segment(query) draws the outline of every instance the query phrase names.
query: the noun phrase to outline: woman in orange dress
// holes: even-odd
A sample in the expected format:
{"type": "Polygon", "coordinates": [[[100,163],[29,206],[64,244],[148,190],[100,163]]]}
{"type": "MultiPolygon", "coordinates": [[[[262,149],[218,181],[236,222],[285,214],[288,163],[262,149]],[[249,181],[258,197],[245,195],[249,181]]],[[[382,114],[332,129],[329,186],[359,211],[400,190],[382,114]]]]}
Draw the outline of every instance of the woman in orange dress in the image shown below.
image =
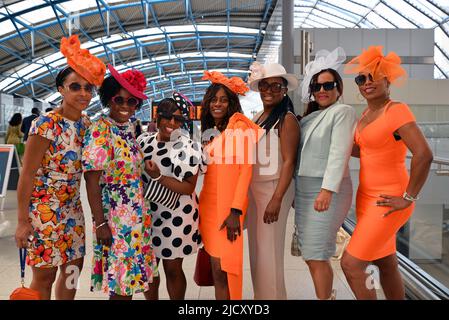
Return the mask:
{"type": "Polygon", "coordinates": [[[206,72],[204,79],[213,82],[207,90],[202,103],[203,109],[201,120],[201,129],[206,142],[205,151],[208,159],[207,168],[199,201],[199,208],[200,216],[199,225],[201,237],[206,251],[210,255],[214,282],[216,300],[242,299],[243,247],[242,226],[248,203],[247,195],[252,173],[252,166],[249,156],[252,152],[251,145],[256,141],[250,138],[245,139],[238,133],[249,134],[257,134],[256,130],[260,128],[243,115],[237,94],[244,94],[248,89],[240,78],[229,79],[218,72],[206,72]],[[236,150],[241,141],[244,149],[236,150]],[[216,138],[207,138],[212,136],[216,138]]]}
{"type": "Polygon", "coordinates": [[[359,73],[355,79],[360,92],[367,101],[368,106],[362,114],[356,128],[353,156],[360,157],[360,175],[356,201],[357,223],[350,242],[341,260],[341,265],[349,284],[357,299],[376,299],[375,286],[372,279],[368,278],[372,273],[367,268],[371,262],[378,267],[381,285],[387,299],[405,299],[405,294],[402,279],[398,269],[396,253],[396,233],[407,221],[411,215],[419,193],[426,180],[433,157],[431,151],[408,106],[402,102],[392,101],[389,96],[391,84],[398,84],[406,77],[406,72],[400,65],[400,58],[392,51],[386,56],[382,56],[382,47],[371,46],[359,56],[350,61],[346,67],[346,73],[359,73]],[[408,147],[412,154],[410,177],[405,162],[408,147]]]}

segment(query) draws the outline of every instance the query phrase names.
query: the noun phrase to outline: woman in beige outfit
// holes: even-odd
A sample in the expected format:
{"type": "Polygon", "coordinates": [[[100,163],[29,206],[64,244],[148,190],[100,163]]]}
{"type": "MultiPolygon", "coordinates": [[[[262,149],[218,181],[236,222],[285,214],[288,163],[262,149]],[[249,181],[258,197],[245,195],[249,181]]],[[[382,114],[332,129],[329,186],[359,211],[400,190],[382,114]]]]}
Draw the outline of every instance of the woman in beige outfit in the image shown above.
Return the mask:
{"type": "Polygon", "coordinates": [[[259,92],[265,109],[254,117],[254,121],[265,130],[265,134],[259,143],[257,155],[250,187],[247,220],[251,272],[254,291],[254,299],[287,299],[284,277],[284,257],[285,233],[287,217],[293,201],[295,189],[293,177],[300,135],[298,122],[294,114],[293,105],[287,94],[287,90],[295,90],[298,86],[298,81],[294,75],[287,74],[284,68],[278,64],[260,65],[256,63],[251,66],[250,88],[259,92]]]}

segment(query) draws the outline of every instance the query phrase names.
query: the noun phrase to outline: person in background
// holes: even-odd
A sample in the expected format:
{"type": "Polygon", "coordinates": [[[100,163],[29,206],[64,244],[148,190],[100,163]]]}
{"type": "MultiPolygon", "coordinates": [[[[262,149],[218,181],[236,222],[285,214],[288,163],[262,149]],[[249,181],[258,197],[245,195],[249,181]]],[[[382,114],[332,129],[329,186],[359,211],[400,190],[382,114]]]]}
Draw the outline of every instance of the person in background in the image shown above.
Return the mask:
{"type": "Polygon", "coordinates": [[[140,120],[138,119],[137,118],[134,124],[135,126],[135,134],[136,140],[142,133],[142,125],[140,120]]]}
{"type": "Polygon", "coordinates": [[[149,133],[153,133],[157,132],[157,129],[156,118],[153,118],[151,122],[148,125],[147,132],[149,133]]]}
{"type": "Polygon", "coordinates": [[[49,107],[45,109],[45,113],[46,113],[51,111],[55,108],[49,107]]]}
{"type": "Polygon", "coordinates": [[[23,139],[24,142],[26,142],[28,138],[29,129],[30,129],[32,121],[37,118],[40,114],[40,110],[38,108],[34,107],[33,107],[30,115],[24,118],[22,124],[21,128],[21,132],[24,134],[23,139]]]}
{"type": "Polygon", "coordinates": [[[90,102],[96,85],[100,85],[104,79],[105,67],[101,60],[89,54],[87,50],[81,48],[77,35],[73,35],[69,39],[63,38],[61,42],[61,52],[66,56],[68,65],[60,71],[56,77],[56,88],[62,96],[61,106],[54,110],[33,120],[30,130],[17,190],[18,208],[18,223],[15,236],[18,247],[27,249],[27,263],[32,269],[33,275],[30,288],[39,291],[41,299],[50,299],[53,285],[56,279],[55,299],[74,299],[76,293],[78,280],[77,275],[81,274],[85,252],[85,221],[80,199],[80,187],[82,171],[81,162],[81,145],[86,130],[90,124],[88,117],[82,115],[82,111],[86,109],[90,102]],[[58,268],[60,272],[56,281],[58,268]]]}
{"type": "Polygon", "coordinates": [[[7,144],[11,144],[15,145],[15,147],[20,158],[21,157],[22,157],[24,151],[23,148],[22,138],[24,135],[21,131],[20,129],[22,124],[22,117],[21,113],[15,113],[11,118],[9,122],[9,124],[5,138],[5,143],[7,144]]]}
{"type": "Polygon", "coordinates": [[[390,99],[390,84],[399,85],[406,79],[406,72],[401,66],[401,58],[392,51],[386,57],[382,53],[382,46],[370,46],[346,65],[345,73],[357,74],[355,81],[361,94],[367,100],[367,106],[357,124],[355,135],[355,144],[352,155],[360,158],[360,173],[356,202],[356,213],[357,221],[353,234],[341,260],[341,266],[348,282],[357,299],[376,299],[375,285],[369,288],[366,284],[372,273],[367,271],[367,267],[371,263],[378,267],[382,289],[387,299],[405,299],[405,291],[396,254],[396,233],[408,220],[413,212],[414,204],[418,199],[418,195],[427,178],[433,158],[432,152],[425,138],[416,123],[415,117],[407,104],[390,99]],[[411,151],[410,176],[405,163],[407,149],[411,151]]]}

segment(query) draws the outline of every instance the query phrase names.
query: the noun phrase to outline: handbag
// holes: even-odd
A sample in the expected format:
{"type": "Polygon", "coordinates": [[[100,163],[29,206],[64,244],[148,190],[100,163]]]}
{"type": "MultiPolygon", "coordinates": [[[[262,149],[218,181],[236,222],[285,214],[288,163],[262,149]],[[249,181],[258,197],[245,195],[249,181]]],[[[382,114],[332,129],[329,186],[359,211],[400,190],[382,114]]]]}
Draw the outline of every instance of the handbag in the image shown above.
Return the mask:
{"type": "Polygon", "coordinates": [[[195,283],[199,286],[213,286],[214,284],[210,259],[210,256],[203,247],[198,250],[196,263],[194,275],[194,279],[195,283]]]}
{"type": "Polygon", "coordinates": [[[26,248],[20,248],[19,251],[20,260],[21,272],[21,287],[17,288],[12,292],[10,296],[10,300],[40,300],[40,295],[39,291],[29,288],[25,287],[24,283],[25,271],[25,270],[26,248]]]}
{"type": "Polygon", "coordinates": [[[297,227],[295,223],[294,227],[294,231],[292,236],[291,249],[291,255],[294,256],[301,256],[301,252],[299,244],[299,232],[297,227]]]}
{"type": "Polygon", "coordinates": [[[174,192],[161,184],[156,180],[152,180],[150,177],[144,193],[144,198],[154,203],[162,205],[170,210],[174,210],[178,206],[178,202],[182,194],[174,192]]]}
{"type": "Polygon", "coordinates": [[[344,227],[340,227],[339,231],[337,232],[336,239],[336,251],[332,258],[334,260],[340,260],[351,238],[351,236],[342,228],[344,227]]]}

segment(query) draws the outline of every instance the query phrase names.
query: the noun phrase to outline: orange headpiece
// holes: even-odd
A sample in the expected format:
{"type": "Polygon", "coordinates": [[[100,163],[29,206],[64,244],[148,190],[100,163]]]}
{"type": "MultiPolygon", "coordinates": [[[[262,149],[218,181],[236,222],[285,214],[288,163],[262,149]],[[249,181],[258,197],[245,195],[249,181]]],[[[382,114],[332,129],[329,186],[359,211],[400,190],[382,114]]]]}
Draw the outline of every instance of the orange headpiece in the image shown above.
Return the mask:
{"type": "Polygon", "coordinates": [[[228,78],[221,73],[222,72],[214,71],[204,71],[204,76],[203,74],[202,80],[208,80],[212,82],[213,83],[217,83],[225,85],[228,88],[236,94],[245,95],[245,93],[250,90],[249,89],[246,84],[242,79],[238,77],[234,77],[228,78]]]}
{"type": "Polygon", "coordinates": [[[68,38],[63,37],[61,40],[60,50],[63,55],[67,58],[67,64],[90,83],[99,86],[102,84],[106,70],[106,66],[100,59],[93,55],[89,53],[88,49],[80,49],[80,42],[77,35],[73,35],[68,38]]]}
{"type": "Polygon", "coordinates": [[[363,49],[361,54],[346,64],[344,72],[347,74],[352,74],[364,72],[370,73],[375,81],[385,77],[391,84],[399,85],[404,82],[407,77],[407,73],[401,66],[401,58],[394,52],[389,52],[385,57],[382,53],[383,46],[369,46],[368,50],[363,49]]]}

